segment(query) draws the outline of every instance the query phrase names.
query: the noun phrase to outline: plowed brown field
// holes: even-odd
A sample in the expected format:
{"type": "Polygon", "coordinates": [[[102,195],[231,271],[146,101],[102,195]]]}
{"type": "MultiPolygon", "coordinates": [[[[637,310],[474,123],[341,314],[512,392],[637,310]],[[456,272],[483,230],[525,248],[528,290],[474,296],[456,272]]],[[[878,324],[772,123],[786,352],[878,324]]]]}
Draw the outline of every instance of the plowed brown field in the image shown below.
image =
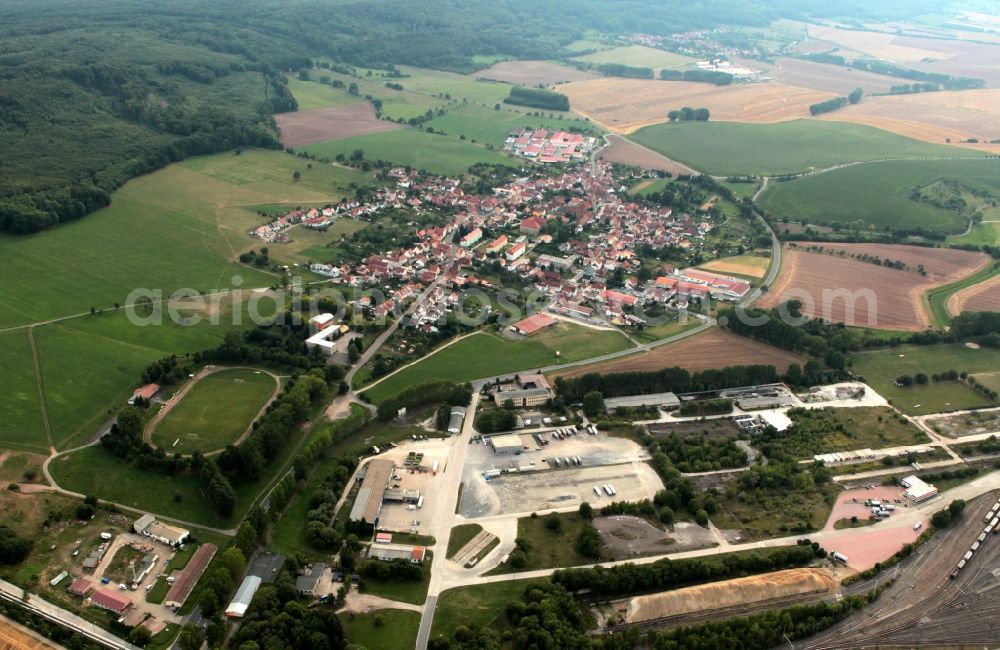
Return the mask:
{"type": "Polygon", "coordinates": [[[482,78],[529,86],[546,85],[552,85],[567,82],[578,81],[598,78],[598,75],[571,67],[543,61],[504,61],[470,74],[475,78],[482,78]]]}
{"type": "Polygon", "coordinates": [[[831,93],[790,86],[779,83],[761,83],[720,86],[690,82],[608,78],[570,83],[560,86],[559,91],[569,97],[573,108],[609,129],[621,133],[630,133],[644,126],[666,122],[668,111],[686,106],[709,108],[712,120],[724,121],[772,123],[809,116],[809,106],[836,96],[831,93]]]}
{"type": "Polygon", "coordinates": [[[682,174],[693,174],[693,170],[684,165],[617,135],[608,135],[607,138],[610,144],[602,150],[600,157],[607,161],[636,166],[646,169],[667,171],[675,175],[682,174]]]}
{"type": "Polygon", "coordinates": [[[786,247],[780,277],[758,304],[763,307],[772,307],[791,299],[802,300],[804,314],[850,325],[883,329],[913,331],[927,328],[932,324],[924,300],[925,293],[934,287],[953,282],[974,273],[988,263],[989,259],[985,254],[950,249],[880,244],[822,244],[824,252],[811,252],[804,249],[810,243],[799,243],[798,247],[786,247]],[[909,266],[909,270],[899,270],[852,258],[852,254],[856,256],[862,254],[900,261],[909,266]],[[919,265],[924,265],[927,275],[921,275],[917,270],[919,265]]]}
{"type": "Polygon", "coordinates": [[[762,364],[774,365],[779,372],[785,372],[791,363],[804,363],[804,357],[715,328],[672,344],[660,346],[650,351],[591,365],[583,366],[556,373],[552,376],[574,377],[593,372],[604,373],[657,370],[668,367],[679,366],[693,372],[708,369],[739,365],[762,364]]]}
{"type": "Polygon", "coordinates": [[[0,650],[50,650],[59,646],[49,643],[30,631],[4,617],[0,617],[0,650]]]}
{"type": "Polygon", "coordinates": [[[292,147],[338,139],[399,129],[405,127],[396,123],[376,118],[373,106],[368,102],[345,106],[279,114],[274,116],[280,130],[283,145],[292,147]]]}
{"type": "Polygon", "coordinates": [[[947,302],[947,308],[950,314],[956,315],[964,311],[971,311],[975,312],[986,311],[1000,312],[1000,276],[995,276],[989,280],[961,290],[952,295],[947,302]]]}
{"type": "Polygon", "coordinates": [[[915,139],[936,143],[944,143],[948,138],[955,144],[970,138],[978,139],[979,143],[961,145],[1000,154],[1000,145],[987,143],[992,140],[1000,139],[1000,90],[996,89],[946,91],[906,95],[867,97],[861,102],[824,115],[822,119],[860,123],[894,132],[915,139]]]}

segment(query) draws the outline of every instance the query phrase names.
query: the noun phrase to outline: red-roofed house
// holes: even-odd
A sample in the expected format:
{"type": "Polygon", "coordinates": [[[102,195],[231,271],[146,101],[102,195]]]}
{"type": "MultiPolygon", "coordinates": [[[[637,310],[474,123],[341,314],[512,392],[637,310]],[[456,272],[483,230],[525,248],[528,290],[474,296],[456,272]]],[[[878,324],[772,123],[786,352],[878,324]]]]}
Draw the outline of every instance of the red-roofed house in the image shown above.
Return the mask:
{"type": "Polygon", "coordinates": [[[523,242],[516,244],[509,249],[506,253],[506,257],[508,261],[513,261],[517,259],[523,255],[526,251],[526,244],[523,242]]]}
{"type": "Polygon", "coordinates": [[[520,232],[527,234],[536,235],[540,232],[544,225],[542,220],[535,217],[531,217],[521,222],[520,227],[520,232]]]}
{"type": "Polygon", "coordinates": [[[149,401],[156,393],[160,388],[159,384],[151,383],[143,386],[135,390],[132,397],[128,403],[131,404],[135,404],[139,398],[145,401],[149,401]]]}
{"type": "Polygon", "coordinates": [[[512,326],[519,334],[526,336],[530,336],[549,328],[557,324],[558,320],[548,314],[542,313],[537,313],[519,321],[512,326]]]}
{"type": "Polygon", "coordinates": [[[92,583],[89,579],[83,578],[79,578],[70,585],[68,589],[69,593],[76,595],[83,596],[87,594],[92,588],[92,583]]]}
{"type": "Polygon", "coordinates": [[[95,592],[91,597],[91,603],[95,606],[114,612],[120,615],[129,610],[133,605],[132,601],[106,589],[102,589],[95,592]]]}
{"type": "Polygon", "coordinates": [[[488,244],[485,248],[485,253],[494,253],[498,252],[508,243],[508,239],[506,235],[501,235],[488,244]]]}

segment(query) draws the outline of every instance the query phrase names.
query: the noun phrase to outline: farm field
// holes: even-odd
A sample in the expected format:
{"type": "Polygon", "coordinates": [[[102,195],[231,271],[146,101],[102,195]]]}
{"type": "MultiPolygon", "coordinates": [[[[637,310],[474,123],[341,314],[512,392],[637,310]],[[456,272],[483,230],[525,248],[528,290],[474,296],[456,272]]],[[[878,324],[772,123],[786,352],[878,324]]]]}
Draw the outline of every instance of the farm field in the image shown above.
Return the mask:
{"type": "Polygon", "coordinates": [[[459,382],[508,373],[535,369],[549,365],[574,361],[626,349],[631,345],[624,336],[616,332],[594,330],[580,326],[561,323],[553,328],[529,338],[514,341],[503,339],[490,333],[480,332],[447,347],[392,375],[364,392],[372,401],[377,403],[400,392],[407,387],[429,381],[443,379],[459,382]]]}
{"type": "MultiPolygon", "coordinates": [[[[207,321],[196,326],[184,326],[170,323],[166,317],[162,325],[139,327],[130,323],[125,314],[118,312],[85,317],[36,328],[35,337],[42,373],[46,404],[54,445],[61,449],[85,442],[111,415],[110,410],[124,404],[134,388],[141,384],[142,372],[152,362],[172,354],[190,353],[217,346],[232,327],[213,326],[207,321]]],[[[225,310],[220,316],[220,323],[226,323],[229,312],[225,310]]]]}
{"type": "Polygon", "coordinates": [[[351,95],[342,89],[336,89],[329,85],[320,83],[316,81],[304,81],[289,75],[288,80],[288,86],[298,104],[298,111],[310,111],[316,109],[338,106],[345,106],[362,102],[366,102],[363,97],[351,95]]]}
{"type": "Polygon", "coordinates": [[[682,174],[690,174],[694,171],[687,166],[666,157],[619,135],[610,134],[605,137],[609,143],[600,153],[601,158],[610,162],[636,166],[645,169],[657,170],[669,172],[675,176],[682,174]]]}
{"type": "MultiPolygon", "coordinates": [[[[428,110],[434,110],[444,105],[446,100],[429,93],[414,92],[406,85],[407,79],[397,79],[384,76],[375,76],[369,77],[361,76],[355,77],[320,68],[313,68],[309,74],[315,78],[326,76],[344,83],[345,89],[330,89],[334,93],[339,93],[344,97],[364,100],[367,95],[382,101],[382,115],[393,120],[401,118],[405,120],[422,115],[428,110]],[[385,82],[398,82],[404,85],[404,91],[398,91],[385,86],[385,82]],[[358,87],[358,96],[352,96],[346,89],[353,83],[358,87]]],[[[359,70],[359,74],[363,75],[365,71],[359,70]]]]}
{"type": "Polygon", "coordinates": [[[989,143],[1000,138],[1000,89],[982,89],[978,90],[948,91],[890,96],[867,97],[861,102],[824,115],[822,120],[864,124],[916,139],[934,143],[944,143],[948,140],[962,147],[996,154],[1000,153],[1000,145],[989,143]],[[964,143],[969,139],[977,139],[977,143],[964,143]]]}
{"type": "Polygon", "coordinates": [[[877,229],[906,229],[923,228],[937,232],[959,232],[965,229],[968,218],[957,212],[911,198],[913,192],[942,180],[956,181],[965,187],[1000,196],[1000,160],[905,160],[858,165],[770,185],[760,198],[760,205],[776,218],[788,217],[819,225],[873,226],[877,229]]]}
{"type": "Polygon", "coordinates": [[[931,289],[974,273],[989,261],[983,254],[947,249],[934,249],[889,245],[851,244],[824,246],[824,252],[809,252],[805,243],[786,247],[781,272],[770,290],[758,303],[761,307],[773,307],[792,298],[803,301],[803,313],[850,325],[902,331],[917,331],[932,325],[931,315],[924,304],[924,296],[931,289]],[[910,270],[900,270],[850,258],[849,254],[864,255],[906,262],[910,270]],[[924,277],[916,269],[922,263],[928,274],[924,277]],[[844,251],[846,255],[832,254],[828,251],[844,251]]]}
{"type": "Polygon", "coordinates": [[[711,121],[768,123],[807,117],[810,105],[831,98],[833,94],[774,83],[766,83],[719,86],[694,82],[607,78],[561,85],[558,91],[569,96],[572,107],[611,130],[620,133],[630,133],[642,127],[666,122],[668,111],[686,106],[706,107],[711,111],[711,121]]]}
{"type": "Polygon", "coordinates": [[[807,30],[810,37],[835,43],[856,51],[878,58],[900,62],[918,62],[925,58],[941,59],[947,57],[947,53],[938,48],[933,40],[921,44],[899,45],[896,35],[880,32],[842,29],[823,25],[809,24],[807,30]]]}
{"type": "Polygon", "coordinates": [[[852,354],[850,358],[854,372],[865,379],[875,390],[888,399],[905,413],[912,415],[922,415],[938,412],[990,406],[988,400],[960,382],[935,382],[920,386],[904,387],[895,387],[895,378],[905,374],[912,375],[923,372],[929,375],[946,370],[953,369],[959,372],[979,373],[1000,371],[1000,350],[988,348],[972,349],[960,343],[924,346],[906,346],[852,354]]]}
{"type": "Polygon", "coordinates": [[[610,373],[658,370],[667,367],[679,366],[693,372],[707,369],[749,364],[770,364],[775,366],[779,372],[784,372],[791,363],[804,363],[804,357],[714,328],[707,331],[671,344],[660,346],[651,351],[599,363],[556,372],[552,376],[573,377],[593,372],[600,373],[610,373]]]}
{"type": "Polygon", "coordinates": [[[517,166],[519,162],[513,158],[466,141],[461,141],[457,135],[441,136],[409,128],[401,130],[307,145],[301,150],[320,156],[334,158],[337,154],[350,155],[355,149],[361,149],[368,160],[386,160],[401,165],[406,165],[442,175],[456,175],[466,173],[469,167],[479,162],[517,166]]]}
{"type": "Polygon", "coordinates": [[[34,365],[27,330],[18,330],[0,334],[0,366],[5,370],[0,376],[0,422],[4,422],[0,436],[0,446],[39,452],[47,452],[49,445],[43,421],[34,365]]]}
{"type": "Polygon", "coordinates": [[[405,128],[401,125],[390,121],[377,119],[373,105],[367,101],[349,105],[278,114],[275,119],[281,132],[282,143],[287,147],[294,147],[343,138],[366,135],[405,128]]]}
{"type": "Polygon", "coordinates": [[[409,650],[413,644],[413,640],[417,637],[420,620],[420,613],[406,610],[388,609],[364,613],[338,616],[343,626],[344,636],[349,643],[360,647],[384,650],[409,650]]]}
{"type": "Polygon", "coordinates": [[[580,56],[574,57],[574,60],[593,64],[614,63],[628,66],[652,68],[657,76],[660,69],[671,68],[681,68],[693,63],[695,59],[679,54],[642,45],[629,45],[599,51],[580,56]]]}
{"type": "Polygon", "coordinates": [[[768,75],[779,82],[794,86],[829,92],[845,96],[857,87],[861,87],[866,95],[877,93],[888,93],[891,87],[903,83],[899,78],[827,64],[792,58],[783,57],[776,60],[776,64],[768,70],[768,75]]]}
{"type": "Polygon", "coordinates": [[[168,413],[154,425],[151,434],[153,443],[169,453],[189,454],[197,450],[204,453],[222,449],[235,441],[248,429],[256,415],[278,388],[278,381],[269,374],[247,368],[223,369],[200,378],[168,413]]]}
{"type": "Polygon", "coordinates": [[[568,66],[546,61],[502,61],[475,72],[469,75],[476,78],[491,79],[508,83],[535,87],[539,85],[551,86],[556,84],[597,78],[598,75],[568,66]]]}
{"type": "Polygon", "coordinates": [[[995,275],[989,279],[973,286],[958,291],[950,296],[947,302],[947,310],[952,315],[956,315],[966,311],[1000,311],[1000,275],[995,275]]]}
{"type": "Polygon", "coordinates": [[[699,268],[720,273],[729,274],[729,273],[758,279],[764,277],[772,259],[768,256],[746,254],[732,257],[717,259],[701,265],[699,268]]]}
{"type": "MultiPolygon", "coordinates": [[[[663,124],[645,128],[633,134],[632,139],[671,158],[705,172],[718,175],[776,175],[798,173],[851,162],[880,159],[890,156],[932,156],[977,155],[940,145],[931,145],[867,126],[802,119],[770,124],[743,124],[719,122],[663,124]]],[[[717,119],[713,110],[712,120],[717,119]]]]}
{"type": "Polygon", "coordinates": [[[91,306],[102,308],[125,302],[129,292],[138,287],[163,291],[164,297],[180,287],[193,287],[203,291],[231,286],[234,275],[241,278],[243,288],[274,285],[276,276],[238,264],[235,255],[256,245],[247,233],[260,222],[260,217],[244,207],[276,203],[326,203],[340,198],[349,182],[365,177],[361,172],[328,166],[306,167],[306,161],[276,151],[248,150],[237,156],[232,153],[193,158],[131,181],[113,195],[113,204],[82,219],[68,222],[46,232],[27,236],[0,235],[0,258],[5,260],[8,272],[19,281],[0,286],[0,328],[90,311],[91,306]],[[52,260],[73,260],[73,264],[52,264],[52,260]],[[293,181],[292,172],[301,172],[300,182],[293,181]]]}
{"type": "Polygon", "coordinates": [[[478,144],[490,143],[501,149],[510,130],[525,127],[543,127],[562,130],[589,128],[600,131],[593,123],[571,114],[557,114],[557,117],[536,117],[504,104],[499,111],[482,106],[474,105],[462,106],[449,111],[442,116],[429,121],[427,125],[438,131],[444,131],[449,137],[458,137],[462,135],[478,144]]]}
{"type": "Polygon", "coordinates": [[[473,76],[451,72],[406,66],[398,66],[398,70],[409,77],[392,80],[402,84],[405,92],[432,96],[441,94],[450,95],[452,100],[465,98],[472,102],[493,106],[509,95],[510,86],[505,83],[477,79],[473,76]]]}

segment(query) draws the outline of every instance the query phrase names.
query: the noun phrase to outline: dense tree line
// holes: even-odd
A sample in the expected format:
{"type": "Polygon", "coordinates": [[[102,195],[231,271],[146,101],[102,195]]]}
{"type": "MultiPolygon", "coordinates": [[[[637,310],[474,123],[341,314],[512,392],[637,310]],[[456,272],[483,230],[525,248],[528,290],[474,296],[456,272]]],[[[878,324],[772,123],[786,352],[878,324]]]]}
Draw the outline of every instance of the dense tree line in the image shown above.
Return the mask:
{"type": "Polygon", "coordinates": [[[311,545],[318,550],[333,550],[339,548],[342,538],[333,526],[336,504],[348,483],[357,464],[353,459],[340,458],[330,470],[309,499],[309,511],[307,515],[306,538],[311,545]]]}
{"type": "Polygon", "coordinates": [[[595,391],[601,394],[604,398],[667,392],[681,393],[716,390],[734,387],[764,384],[777,382],[780,378],[773,365],[748,365],[705,370],[693,373],[679,367],[666,368],[656,371],[641,371],[605,374],[590,373],[574,378],[557,377],[556,382],[556,392],[567,402],[580,402],[587,393],[595,391]]]}
{"type": "Polygon", "coordinates": [[[553,582],[561,585],[571,592],[584,590],[607,598],[653,591],[665,590],[790,568],[806,566],[814,560],[815,552],[811,546],[797,545],[774,549],[679,560],[664,559],[650,564],[639,565],[628,563],[607,568],[603,567],[562,569],[555,572],[552,577],[553,582]]]}
{"type": "Polygon", "coordinates": [[[646,67],[629,66],[617,63],[603,63],[595,66],[594,69],[607,76],[646,79],[654,79],[655,75],[653,69],[646,67]]]}
{"type": "Polygon", "coordinates": [[[548,110],[568,111],[570,107],[568,96],[559,93],[543,89],[518,86],[512,86],[508,97],[504,99],[504,103],[548,110]]]}
{"type": "Polygon", "coordinates": [[[733,409],[734,403],[732,399],[724,398],[719,399],[699,400],[693,400],[683,403],[677,413],[683,417],[699,416],[718,415],[731,413],[733,409]]]}
{"type": "Polygon", "coordinates": [[[962,77],[954,77],[946,74],[929,72],[903,67],[887,61],[868,59],[856,59],[851,63],[851,67],[879,74],[904,78],[920,82],[925,82],[937,84],[946,89],[953,90],[972,89],[985,87],[985,82],[981,79],[962,77]]]}
{"type": "Polygon", "coordinates": [[[810,105],[809,109],[812,116],[815,116],[831,112],[839,109],[848,104],[848,101],[846,97],[836,97],[828,100],[810,105]]]}
{"type": "Polygon", "coordinates": [[[708,108],[700,108],[696,109],[689,107],[684,107],[678,110],[671,110],[668,114],[668,119],[670,122],[687,121],[708,121],[710,117],[710,112],[708,108]]]}
{"type": "Polygon", "coordinates": [[[472,396],[471,386],[467,384],[459,385],[449,381],[440,380],[427,382],[409,387],[397,395],[383,400],[378,406],[377,416],[379,420],[387,421],[396,417],[399,410],[403,408],[412,408],[443,403],[453,406],[468,406],[472,396]]]}
{"type": "Polygon", "coordinates": [[[708,83],[720,86],[729,85],[733,82],[734,78],[732,74],[724,72],[698,69],[681,71],[670,69],[663,69],[660,73],[660,80],[676,80],[692,82],[708,83]]]}
{"type": "Polygon", "coordinates": [[[516,428],[517,417],[514,411],[503,408],[489,409],[478,410],[475,420],[475,429],[482,433],[492,433],[502,431],[508,431],[516,428]]]}

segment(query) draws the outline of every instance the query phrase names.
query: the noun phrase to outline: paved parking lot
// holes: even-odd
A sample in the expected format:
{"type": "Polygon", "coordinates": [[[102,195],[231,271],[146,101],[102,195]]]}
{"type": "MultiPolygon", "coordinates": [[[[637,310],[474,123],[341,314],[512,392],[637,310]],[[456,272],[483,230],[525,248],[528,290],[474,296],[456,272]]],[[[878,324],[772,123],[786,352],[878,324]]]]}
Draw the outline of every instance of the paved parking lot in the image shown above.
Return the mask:
{"type": "Polygon", "coordinates": [[[849,519],[853,516],[857,516],[861,520],[867,520],[871,514],[871,507],[863,505],[867,499],[879,499],[880,501],[892,503],[898,511],[904,510],[910,506],[910,501],[903,496],[904,489],[898,486],[876,485],[872,489],[862,488],[857,488],[845,490],[837,495],[837,500],[823,530],[832,530],[835,523],[841,519],[849,519]]]}
{"type": "MultiPolygon", "coordinates": [[[[385,502],[382,508],[379,528],[387,531],[412,532],[423,535],[432,535],[436,532],[432,530],[435,514],[439,508],[454,509],[453,497],[439,498],[438,486],[443,484],[445,473],[452,470],[447,465],[448,451],[453,444],[463,444],[456,438],[408,441],[378,457],[393,460],[397,467],[395,475],[401,478],[391,481],[390,486],[397,486],[402,489],[419,491],[424,497],[423,507],[410,509],[408,504],[385,502]],[[420,465],[428,470],[423,472],[404,468],[404,462],[409,452],[425,454],[420,465]],[[439,462],[436,476],[431,469],[435,460],[439,462]]],[[[453,471],[462,471],[459,467],[453,471]]]]}

